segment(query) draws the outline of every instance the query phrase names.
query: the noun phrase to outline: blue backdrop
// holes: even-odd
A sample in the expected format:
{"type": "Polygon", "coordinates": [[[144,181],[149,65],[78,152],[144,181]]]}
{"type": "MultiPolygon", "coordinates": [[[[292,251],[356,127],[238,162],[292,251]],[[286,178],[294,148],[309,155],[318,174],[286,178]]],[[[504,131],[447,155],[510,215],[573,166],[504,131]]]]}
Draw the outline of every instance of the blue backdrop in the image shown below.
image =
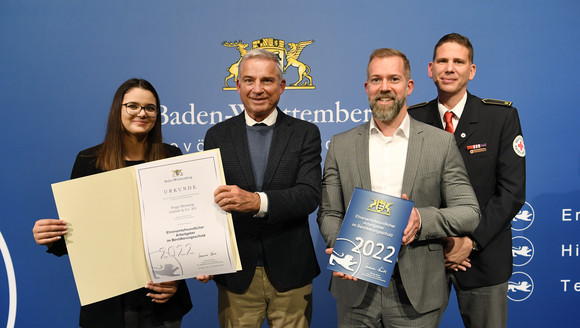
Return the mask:
{"type": "MultiPolygon", "coordinates": [[[[579,113],[575,100],[580,69],[576,62],[580,48],[579,2],[575,1],[460,1],[454,0],[374,1],[203,1],[123,1],[103,0],[96,2],[62,0],[42,1],[4,1],[0,2],[0,98],[1,102],[0,217],[0,325],[23,327],[70,327],[77,326],[79,303],[68,259],[48,255],[32,238],[31,228],[38,218],[57,217],[50,184],[68,179],[77,152],[101,142],[113,93],[122,82],[131,77],[146,78],[156,86],[165,110],[164,141],[178,145],[186,153],[201,149],[205,132],[211,125],[239,111],[240,101],[236,91],[224,90],[229,67],[241,57],[237,49],[223,45],[223,41],[247,43],[249,49],[256,40],[267,43],[269,38],[291,43],[313,40],[300,54],[299,61],[309,66],[314,88],[286,89],[279,105],[290,114],[317,123],[322,133],[324,158],[329,137],[364,122],[368,104],[363,86],[368,55],[376,48],[389,47],[403,51],[410,58],[416,91],[408,99],[409,105],[435,98],[436,89],[426,73],[435,42],[443,35],[454,31],[468,36],[474,45],[477,74],[468,89],[476,96],[512,100],[519,111],[527,148],[527,204],[514,222],[514,246],[533,249],[532,253],[515,254],[514,274],[510,282],[509,327],[524,327],[552,325],[580,326],[577,310],[580,298],[579,243],[580,150],[577,145],[579,113]]],[[[215,327],[217,302],[215,285],[188,281],[195,308],[184,318],[184,327],[215,327]]],[[[326,269],[314,282],[314,327],[336,327],[335,302],[327,290],[330,274],[326,269]]],[[[321,264],[327,262],[324,245],[312,214],[312,234],[321,264]]],[[[456,304],[452,299],[442,327],[461,327],[456,304]]],[[[297,67],[289,67],[284,76],[290,85],[298,79],[297,67]]]]}

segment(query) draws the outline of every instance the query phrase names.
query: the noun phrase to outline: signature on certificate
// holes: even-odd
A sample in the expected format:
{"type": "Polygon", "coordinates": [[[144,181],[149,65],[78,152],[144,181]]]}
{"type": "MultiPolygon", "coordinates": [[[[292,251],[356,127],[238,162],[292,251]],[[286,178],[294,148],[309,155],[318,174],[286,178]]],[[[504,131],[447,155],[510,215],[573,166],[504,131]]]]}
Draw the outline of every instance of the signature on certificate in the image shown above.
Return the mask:
{"type": "Polygon", "coordinates": [[[211,253],[200,253],[198,254],[198,258],[210,257],[218,255],[217,254],[217,252],[213,251],[209,252],[211,253]]]}

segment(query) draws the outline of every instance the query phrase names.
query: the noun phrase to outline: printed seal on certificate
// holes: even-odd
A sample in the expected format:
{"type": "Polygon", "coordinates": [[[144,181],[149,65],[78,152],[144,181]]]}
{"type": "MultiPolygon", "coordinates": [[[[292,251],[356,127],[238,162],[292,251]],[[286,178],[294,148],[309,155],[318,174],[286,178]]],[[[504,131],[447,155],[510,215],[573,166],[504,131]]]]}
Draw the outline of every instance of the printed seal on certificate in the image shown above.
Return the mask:
{"type": "Polygon", "coordinates": [[[401,245],[404,230],[408,222],[414,203],[415,202],[359,188],[355,188],[347,210],[327,268],[334,271],[341,272],[371,283],[386,287],[388,286],[401,245]]]}

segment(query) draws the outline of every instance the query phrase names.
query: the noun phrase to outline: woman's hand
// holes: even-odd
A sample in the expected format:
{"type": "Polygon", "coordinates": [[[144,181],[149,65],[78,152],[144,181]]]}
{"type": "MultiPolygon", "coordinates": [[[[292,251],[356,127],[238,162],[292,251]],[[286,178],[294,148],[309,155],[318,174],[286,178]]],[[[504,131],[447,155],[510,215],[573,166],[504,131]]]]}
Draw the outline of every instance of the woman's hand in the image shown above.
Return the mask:
{"type": "Polygon", "coordinates": [[[152,302],[159,303],[165,303],[177,292],[177,288],[180,281],[171,281],[159,283],[154,283],[150,280],[145,287],[145,288],[149,289],[155,293],[149,293],[146,295],[152,299],[152,302]]]}
{"type": "Polygon", "coordinates": [[[45,245],[51,247],[53,243],[57,241],[63,237],[67,232],[67,222],[63,220],[53,219],[40,219],[36,221],[32,231],[35,240],[37,244],[41,245],[45,245]]]}

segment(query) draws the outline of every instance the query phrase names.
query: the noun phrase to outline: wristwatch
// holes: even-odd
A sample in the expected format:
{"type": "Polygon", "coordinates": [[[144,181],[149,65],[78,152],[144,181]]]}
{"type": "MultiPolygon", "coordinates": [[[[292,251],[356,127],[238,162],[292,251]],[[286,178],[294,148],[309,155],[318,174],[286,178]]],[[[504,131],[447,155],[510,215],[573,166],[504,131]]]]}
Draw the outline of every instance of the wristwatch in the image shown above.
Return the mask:
{"type": "Polygon", "coordinates": [[[475,240],[471,239],[472,241],[472,251],[479,251],[481,248],[477,243],[475,240]]]}

